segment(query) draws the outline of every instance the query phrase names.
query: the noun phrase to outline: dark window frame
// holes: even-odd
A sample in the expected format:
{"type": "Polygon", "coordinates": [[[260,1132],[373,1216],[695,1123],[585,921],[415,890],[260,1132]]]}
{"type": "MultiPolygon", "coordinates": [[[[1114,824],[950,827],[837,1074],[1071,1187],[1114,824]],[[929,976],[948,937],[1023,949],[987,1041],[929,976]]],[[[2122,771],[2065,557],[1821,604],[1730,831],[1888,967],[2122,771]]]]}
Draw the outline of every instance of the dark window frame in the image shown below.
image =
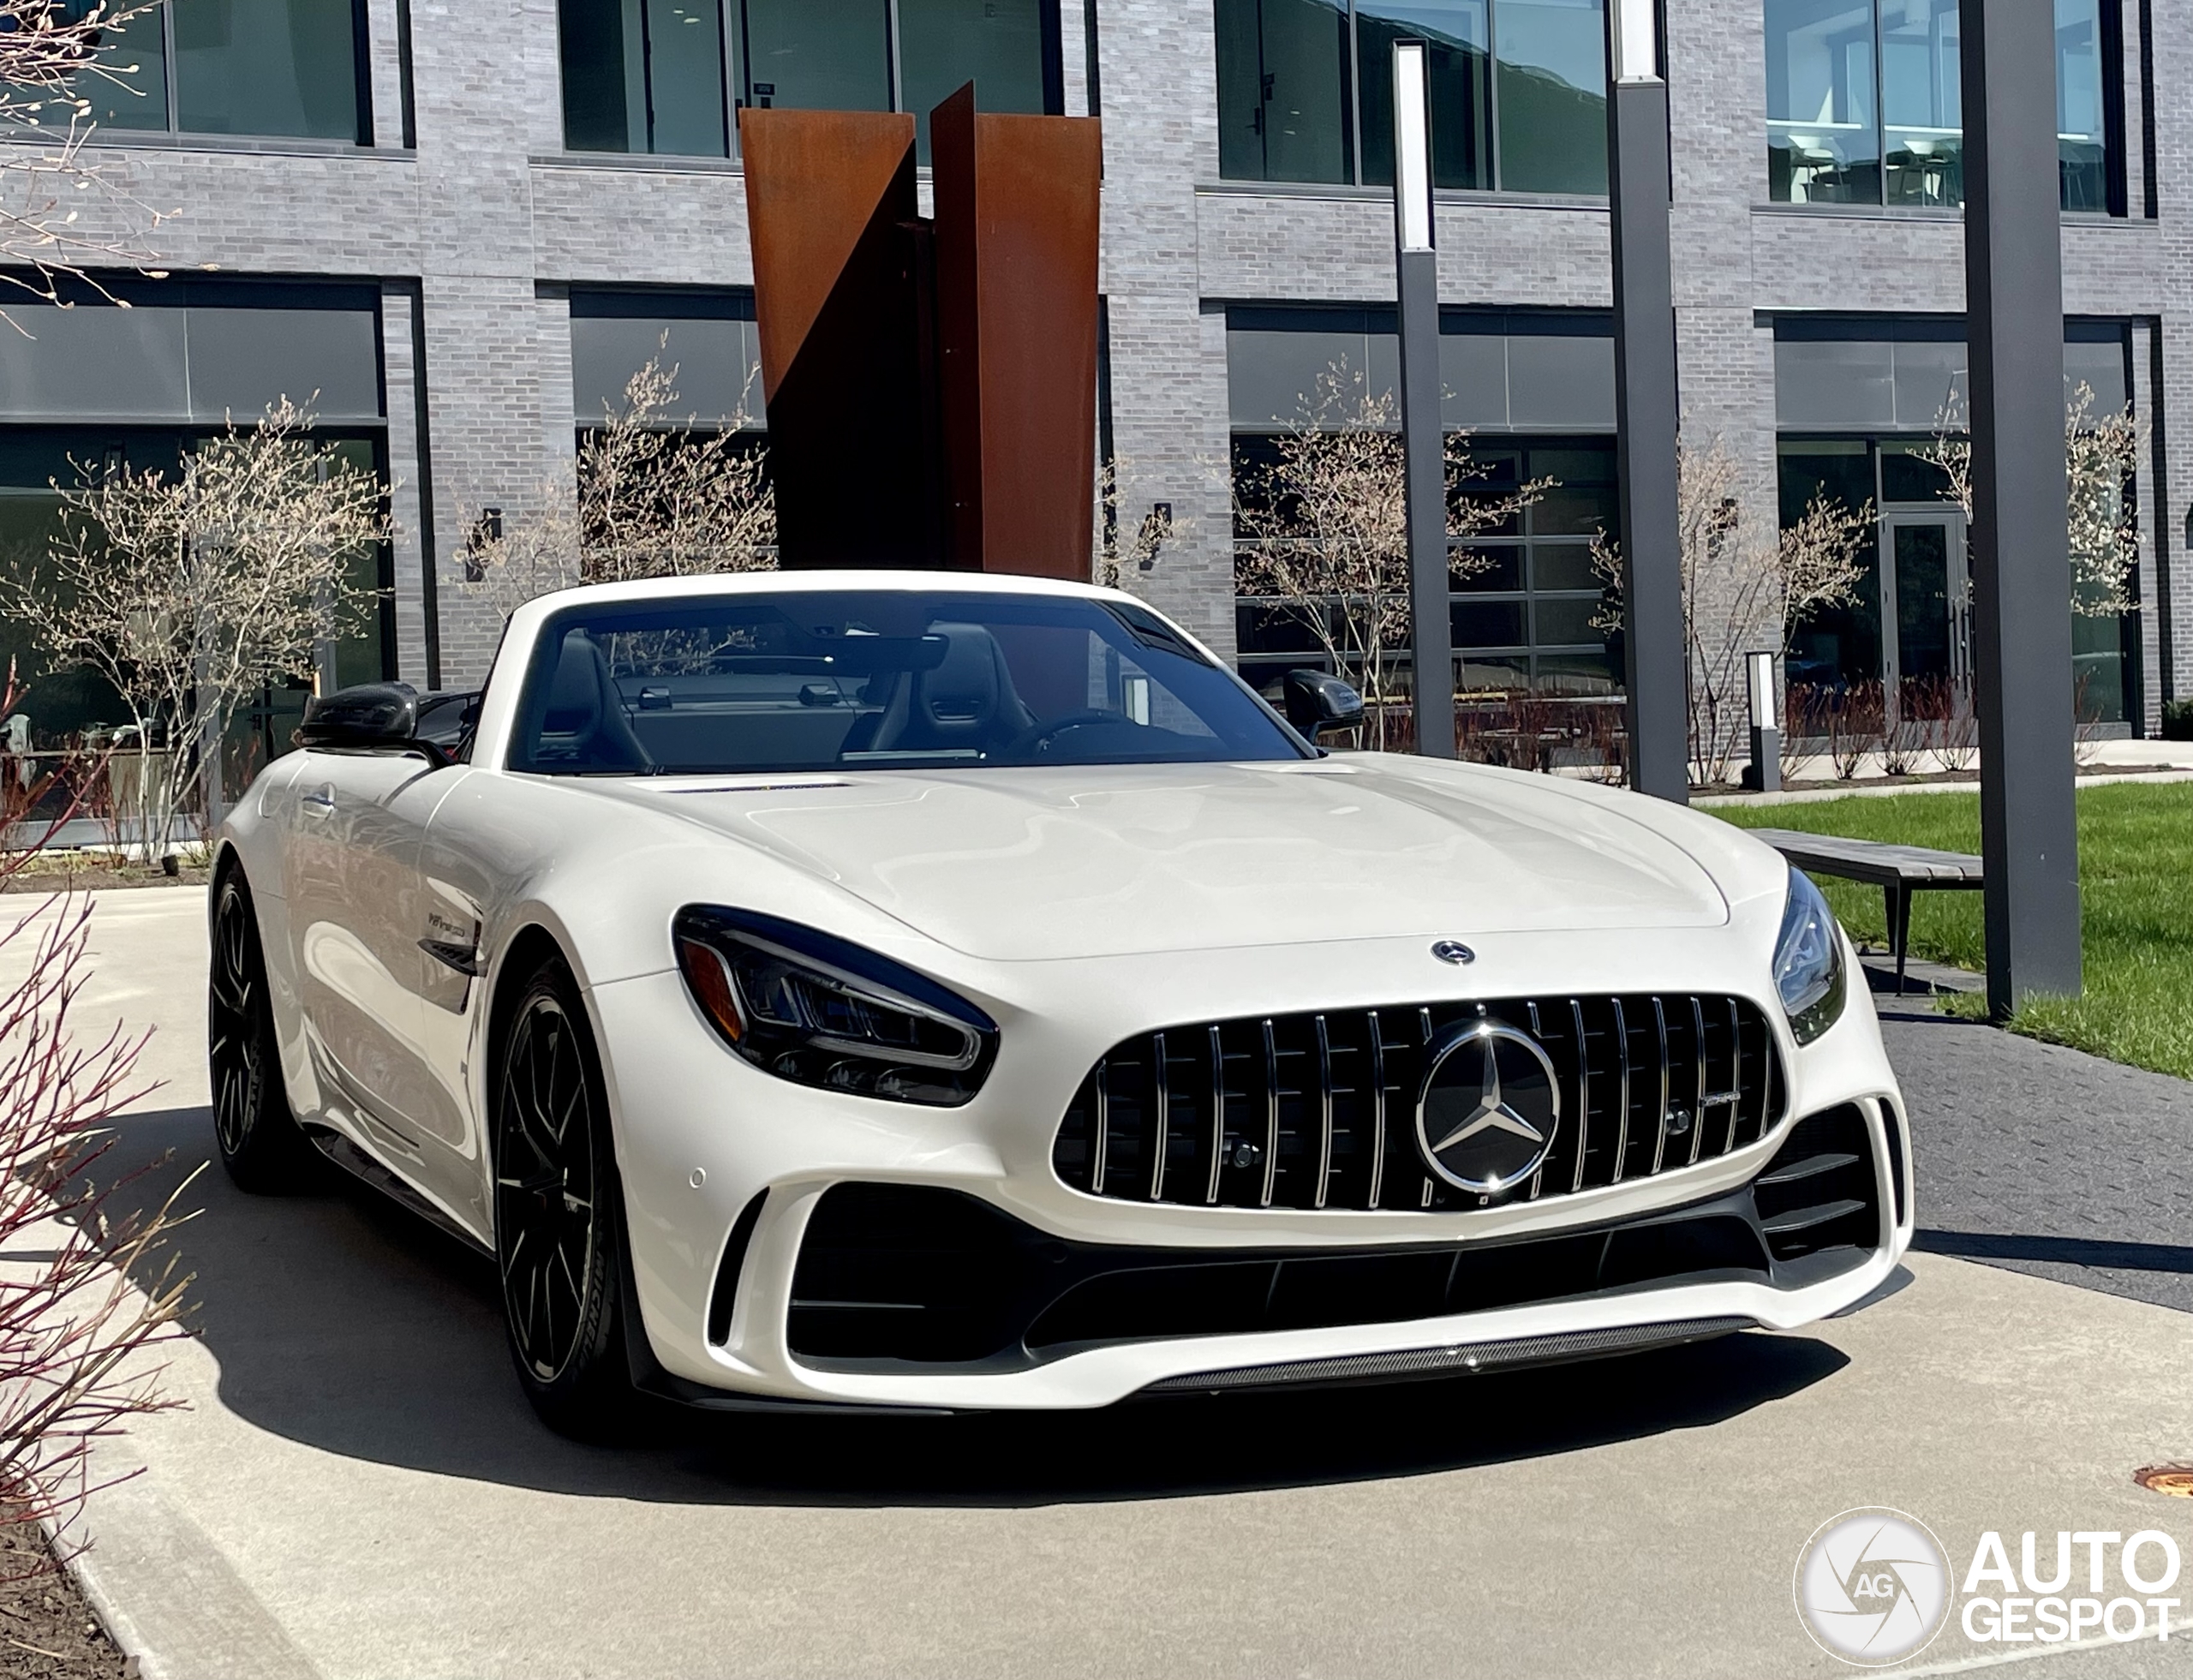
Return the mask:
{"type": "MultiPolygon", "coordinates": [[[[737,112],[756,104],[746,36],[748,26],[744,0],[721,0],[719,9],[719,77],[723,88],[723,149],[718,153],[670,152],[655,149],[654,81],[646,6],[641,5],[642,54],[639,80],[645,105],[644,123],[648,142],[646,151],[581,146],[571,144],[571,81],[562,45],[566,30],[565,5],[558,7],[558,56],[565,152],[584,156],[713,158],[735,165],[740,159],[737,112]]],[[[1042,61],[1040,68],[1044,115],[1065,115],[1065,78],[1061,0],[1037,0],[1042,61]]],[[[903,110],[903,58],[896,3],[885,6],[884,43],[887,65],[888,111],[903,110]]],[[[1091,100],[1094,109],[1094,75],[1092,68],[1091,100]]],[[[1088,25],[1093,40],[1094,20],[1088,25]]]]}
{"type": "MultiPolygon", "coordinates": [[[[369,0],[349,0],[356,121],[353,136],[346,139],[268,130],[206,130],[184,127],[181,121],[172,3],[159,4],[156,12],[166,119],[164,128],[134,128],[115,123],[102,125],[101,145],[152,145],[163,140],[302,141],[320,146],[371,148],[376,144],[372,94],[369,0]]],[[[398,0],[397,28],[403,111],[401,145],[409,148],[416,143],[412,130],[409,0],[398,0]]]]}
{"type": "MultiPolygon", "coordinates": [[[[1228,174],[1222,161],[1221,179],[1297,185],[1335,185],[1378,188],[1390,183],[1366,179],[1360,17],[1356,0],[1344,0],[1344,11],[1336,10],[1346,40],[1342,124],[1347,179],[1338,181],[1300,182],[1268,172],[1249,176],[1228,174]]],[[[1485,143],[1483,168],[1490,182],[1461,186],[1439,184],[1438,192],[1492,194],[1513,191],[1504,185],[1501,135],[1498,0],[1484,0],[1486,33],[1484,109],[1479,127],[1485,143]]],[[[1602,189],[1573,194],[1522,188],[1531,196],[1604,200],[1607,192],[1602,189]]],[[[1267,92],[1258,103],[1257,133],[1266,132],[1265,114],[1273,96],[1267,92]]],[[[1604,99],[1611,114],[1612,74],[1603,60],[1604,99]]],[[[1222,135],[1226,125],[1224,78],[1218,81],[1222,135]]],[[[1600,39],[1604,41],[1605,0],[1599,0],[1600,39]]],[[[1261,39],[1262,0],[1234,0],[1258,7],[1261,39]]],[[[1264,75],[1260,87],[1272,79],[1264,75]]],[[[1214,47],[1221,32],[1214,31],[1214,47]]]]}
{"type": "MultiPolygon", "coordinates": [[[[2096,55],[2100,62],[2100,90],[2104,159],[2104,207],[2100,211],[2064,208],[2062,213],[2124,218],[2130,212],[2126,152],[2128,139],[2124,81],[2126,45],[2120,0],[2097,0],[2096,55]]],[[[1962,214],[1962,185],[1957,206],[1945,208],[1896,203],[1887,199],[1887,137],[1894,126],[1886,122],[1882,0],[1865,0],[1872,20],[1871,96],[1876,197],[1871,200],[1802,200],[1776,196],[1772,124],[1790,120],[1769,117],[1768,202],[1827,213],[1878,210],[1897,214],[1962,214]]],[[[2144,214],[2154,217],[2154,143],[2152,117],[2143,123],[2143,149],[2148,201],[2144,214]]],[[[2143,94],[2151,88],[2148,0],[2140,0],[2141,45],[2143,94]]],[[[2059,206],[2063,196],[2059,152],[2059,206]]]]}
{"type": "MultiPolygon", "coordinates": [[[[1473,589],[1449,583],[1449,613],[1472,607],[1516,607],[1523,633],[1521,642],[1471,643],[1455,633],[1452,648],[1458,668],[1473,657],[1480,662],[1521,661],[1530,689],[1540,692],[1540,660],[1575,661],[1598,656],[1610,661],[1610,691],[1620,692],[1622,684],[1611,670],[1610,636],[1586,643],[1539,641],[1536,633],[1540,601],[1569,605],[1604,601],[1605,589],[1541,588],[1536,582],[1535,562],[1539,548],[1582,546],[1591,540],[1585,533],[1537,530],[1535,507],[1526,509],[1518,530],[1449,541],[1450,553],[1475,550],[1511,553],[1515,556],[1515,588],[1473,589]]],[[[1234,595],[1238,644],[1244,649],[1237,662],[1252,685],[1272,682],[1288,667],[1328,667],[1331,661],[1322,648],[1306,648],[1297,655],[1283,648],[1254,648],[1251,621],[1259,613],[1299,616],[1300,609],[1276,597],[1241,594],[1237,588],[1234,595]]],[[[1587,450],[1605,454],[1604,476],[1572,481],[1580,487],[1611,493],[1616,482],[1615,439],[1607,433],[1473,432],[1473,453],[1517,452],[1526,473],[1533,453],[1587,450]]],[[[1241,470],[1244,442],[1253,451],[1279,433],[1238,429],[1233,434],[1233,472],[1241,470]]],[[[1449,493],[1467,493],[1473,486],[1497,491],[1497,481],[1464,480],[1449,482],[1449,493]]],[[[1393,657],[1405,663],[1411,649],[1406,641],[1391,649],[1393,657]]],[[[1239,553],[1246,540],[1235,535],[1232,547],[1239,553]]]]}

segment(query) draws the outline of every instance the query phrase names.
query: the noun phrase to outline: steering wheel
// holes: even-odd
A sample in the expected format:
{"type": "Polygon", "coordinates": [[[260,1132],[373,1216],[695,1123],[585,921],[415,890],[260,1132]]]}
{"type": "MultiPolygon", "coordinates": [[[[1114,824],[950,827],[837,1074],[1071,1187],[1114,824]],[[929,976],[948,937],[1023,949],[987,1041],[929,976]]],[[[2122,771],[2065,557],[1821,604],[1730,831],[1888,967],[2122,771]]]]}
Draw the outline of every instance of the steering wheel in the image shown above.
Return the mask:
{"type": "Polygon", "coordinates": [[[1104,709],[1085,708],[1061,715],[1047,722],[1038,723],[1016,738],[1007,751],[1015,757],[1040,752],[1053,738],[1074,728],[1127,721],[1123,713],[1104,709]]]}

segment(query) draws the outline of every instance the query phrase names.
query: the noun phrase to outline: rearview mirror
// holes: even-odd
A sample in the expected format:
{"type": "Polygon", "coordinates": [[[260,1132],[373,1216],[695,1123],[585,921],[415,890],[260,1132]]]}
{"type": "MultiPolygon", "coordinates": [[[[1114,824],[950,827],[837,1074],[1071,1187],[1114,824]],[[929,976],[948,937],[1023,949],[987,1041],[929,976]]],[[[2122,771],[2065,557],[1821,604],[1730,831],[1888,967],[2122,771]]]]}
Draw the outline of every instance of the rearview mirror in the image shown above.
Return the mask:
{"type": "Polygon", "coordinates": [[[296,732],[297,744],[307,748],[342,750],[413,750],[423,748],[415,739],[419,697],[410,684],[397,682],[356,685],[308,700],[303,722],[296,732]]]}
{"type": "Polygon", "coordinates": [[[1301,668],[1287,672],[1283,679],[1284,705],[1288,721],[1304,737],[1314,743],[1321,734],[1358,728],[1365,722],[1361,695],[1337,676],[1315,669],[1301,668]]]}

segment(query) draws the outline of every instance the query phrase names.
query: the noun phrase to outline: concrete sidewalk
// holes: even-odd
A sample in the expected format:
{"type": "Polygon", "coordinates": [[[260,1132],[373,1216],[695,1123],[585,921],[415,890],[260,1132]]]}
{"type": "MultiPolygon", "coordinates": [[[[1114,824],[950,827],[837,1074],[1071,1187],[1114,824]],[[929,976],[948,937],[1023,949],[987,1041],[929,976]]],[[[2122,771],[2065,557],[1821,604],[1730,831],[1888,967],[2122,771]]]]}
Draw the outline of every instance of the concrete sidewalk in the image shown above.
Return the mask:
{"type": "MultiPolygon", "coordinates": [[[[2172,1307],[1951,1257],[1915,1256],[1909,1286],[1858,1315],[1789,1336],[1760,1335],[1592,1366],[1387,1389],[1146,1402],[1089,1415],[901,1421],[664,1417],[647,1445],[614,1452],[572,1446],[535,1424],[506,1370],[490,1268],[359,1190],[275,1202],[242,1198],[214,1169],[181,1247],[199,1276],[200,1337],[174,1351],[170,1381],[192,1408],[151,1420],[118,1447],[148,1473],[94,1502],[87,1577],[149,1675],[375,1680],[429,1677],[1549,1675],[1824,1675],[1849,1671],[1809,1643],[1791,1609],[1791,1569],[1808,1534],[1849,1506],[1887,1504],[1921,1516],[1962,1561],[1983,1531],[2167,1529],[2193,1558],[2193,1508],[2133,1487],[2133,1468],[2193,1453],[2193,1322],[2172,1307]]],[[[2130,1097],[2099,1063],[2016,1067],[2005,1090],[1974,1085],[1964,1043],[1892,1022],[1891,1045],[1911,1072],[1924,1211],[1974,1235],[2035,1223],[2064,1160],[2047,1116],[2163,1150],[2170,1129],[2108,1130],[2130,1097]],[[2046,1079],[2081,1094],[2050,1108],[2046,1079]]],[[[101,966],[81,1009],[159,1025],[149,1063],[171,1082],[123,1124],[134,1156],[174,1149],[173,1176],[211,1152],[201,1061],[203,896],[177,889],[106,894],[94,921],[101,966]]],[[[2193,1671],[2193,1641],[2049,1653],[2049,1672],[2114,1677],[2193,1671]]],[[[1924,1665],[1999,1660],[1949,1629],[1924,1665]]],[[[1976,1027],[1972,1054],[1993,1067],[2018,1043],[1976,1027]]]]}

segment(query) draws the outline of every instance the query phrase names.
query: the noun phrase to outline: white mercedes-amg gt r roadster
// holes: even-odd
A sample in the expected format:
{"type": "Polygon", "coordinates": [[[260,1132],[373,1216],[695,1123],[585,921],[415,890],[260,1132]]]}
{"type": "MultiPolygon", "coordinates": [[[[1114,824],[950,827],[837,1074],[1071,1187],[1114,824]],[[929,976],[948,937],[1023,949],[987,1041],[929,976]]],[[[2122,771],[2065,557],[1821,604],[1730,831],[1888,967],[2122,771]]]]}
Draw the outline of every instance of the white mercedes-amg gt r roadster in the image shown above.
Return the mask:
{"type": "Polygon", "coordinates": [[[1091,1408],[1135,1395],[1493,1370],[1813,1322],[1876,1291],[1910,1240],[1908,1122],[1854,954],[1814,885],[1768,848],[1705,814],[1561,778],[1316,745],[1361,708],[1336,679],[1295,673],[1283,718],[1186,632],[1123,593],[964,573],[807,571],[575,589],[520,609],[476,697],[381,685],[326,697],[220,830],[212,894],[211,1063],[220,1153],[247,1189],[280,1190],[329,1156],[498,1260],[518,1378],[552,1425],[599,1432],[638,1390],[720,1409],[1091,1408]]]}

